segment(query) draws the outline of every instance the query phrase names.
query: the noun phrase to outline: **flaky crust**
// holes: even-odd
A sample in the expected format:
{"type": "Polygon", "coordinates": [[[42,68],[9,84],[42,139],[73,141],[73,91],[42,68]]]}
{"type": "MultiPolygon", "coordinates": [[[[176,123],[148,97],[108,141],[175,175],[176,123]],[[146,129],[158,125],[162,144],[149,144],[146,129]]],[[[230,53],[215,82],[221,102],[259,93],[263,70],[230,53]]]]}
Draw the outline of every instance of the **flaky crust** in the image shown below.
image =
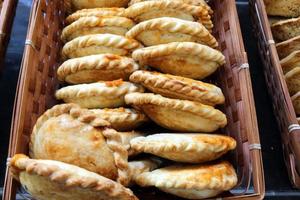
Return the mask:
{"type": "Polygon", "coordinates": [[[61,37],[62,41],[65,42],[69,41],[79,36],[94,34],[107,33],[121,35],[125,35],[125,33],[136,24],[133,21],[128,18],[124,17],[113,16],[105,17],[99,17],[91,16],[89,17],[82,17],[76,21],[64,28],[62,32],[61,37]]]}
{"type": "Polygon", "coordinates": [[[117,81],[91,83],[89,84],[81,84],[70,86],[65,87],[58,90],[55,95],[57,99],[61,99],[69,103],[78,103],[81,107],[90,108],[106,108],[104,107],[113,108],[125,105],[124,104],[124,95],[134,92],[142,92],[144,91],[143,87],[132,83],[119,80],[115,80],[117,81]]]}
{"type": "Polygon", "coordinates": [[[74,10],[78,10],[88,8],[97,8],[104,7],[102,8],[109,7],[126,7],[128,4],[129,0],[93,0],[72,0],[73,11],[74,10]]]}
{"type": "Polygon", "coordinates": [[[66,18],[66,23],[68,24],[72,23],[82,17],[88,17],[92,16],[99,17],[116,16],[122,16],[123,12],[124,12],[125,8],[119,8],[115,7],[113,8],[99,8],[85,9],[79,10],[73,13],[66,18]]]}
{"type": "Polygon", "coordinates": [[[98,55],[94,55],[77,58],[70,59],[66,61],[59,67],[57,72],[59,80],[74,84],[85,83],[89,83],[99,81],[110,81],[119,79],[128,80],[129,75],[133,72],[139,69],[139,65],[132,59],[124,56],[120,56],[112,54],[100,54],[98,55]]]}
{"type": "Polygon", "coordinates": [[[93,35],[89,35],[78,37],[65,44],[62,50],[62,55],[63,59],[70,58],[86,56],[96,54],[100,54],[105,53],[96,49],[91,51],[91,50],[87,52],[86,48],[99,47],[103,47],[115,49],[119,50],[121,51],[113,52],[104,52],[107,53],[113,53],[119,55],[126,55],[135,49],[141,47],[141,46],[136,40],[130,39],[127,38],[122,36],[110,34],[95,34],[93,35]]]}
{"type": "MultiPolygon", "coordinates": [[[[93,127],[105,127],[111,124],[104,119],[99,117],[95,114],[89,110],[80,108],[77,104],[61,104],[61,105],[57,105],[46,111],[43,115],[39,117],[34,127],[31,135],[30,148],[30,152],[31,156],[35,158],[36,153],[34,146],[41,138],[37,138],[40,130],[47,121],[59,116],[66,115],[70,115],[74,119],[79,121],[85,124],[89,124],[93,127]]],[[[126,148],[122,141],[121,133],[109,128],[105,128],[99,132],[91,132],[97,135],[94,136],[96,137],[95,142],[98,140],[99,145],[100,143],[101,137],[96,134],[102,134],[106,140],[106,144],[113,154],[114,164],[117,168],[118,172],[117,180],[121,183],[125,185],[129,183],[128,166],[127,161],[128,157],[128,153],[126,148]]],[[[72,125],[70,125],[61,128],[65,128],[65,132],[72,129],[72,125]]],[[[86,134],[91,131],[91,127],[86,127],[86,134]]],[[[59,151],[59,148],[55,151],[50,154],[56,155],[54,153],[59,151]]],[[[67,123],[66,119],[62,119],[67,123]]],[[[75,125],[79,128],[79,124],[75,125]]],[[[49,148],[51,146],[49,143],[49,148]]],[[[113,175],[110,174],[106,176],[113,175]]],[[[50,149],[47,150],[51,151],[50,149]]]]}
{"type": "Polygon", "coordinates": [[[282,59],[289,55],[293,52],[299,50],[300,50],[300,36],[296,36],[296,37],[290,39],[276,44],[276,48],[280,59],[282,59]]]}
{"type": "Polygon", "coordinates": [[[278,22],[271,25],[272,32],[275,39],[279,41],[284,41],[290,39],[299,35],[300,33],[300,27],[299,29],[300,23],[300,18],[291,18],[293,19],[282,20],[278,22]]]}
{"type": "Polygon", "coordinates": [[[185,14],[191,15],[194,20],[199,20],[208,30],[212,29],[213,25],[212,21],[206,6],[201,5],[195,6],[190,4],[186,4],[180,1],[168,0],[162,0],[158,1],[146,1],[139,3],[134,4],[125,10],[124,15],[127,17],[135,19],[133,20],[138,21],[138,22],[160,17],[173,17],[183,19],[187,19],[187,17],[180,16],[177,12],[187,13],[185,14]],[[154,16],[149,16],[139,17],[147,13],[153,12],[157,9],[160,13],[156,13],[156,15],[154,16]],[[172,10],[176,12],[171,13],[172,10]],[[168,10],[165,13],[164,10],[168,10]],[[157,14],[161,15],[157,17],[157,14]],[[177,16],[176,14],[172,13],[177,13],[177,16]]]}
{"type": "MultiPolygon", "coordinates": [[[[214,48],[218,47],[218,43],[216,40],[203,25],[197,22],[193,22],[179,19],[175,18],[165,17],[161,17],[163,18],[158,18],[145,21],[140,23],[133,27],[130,31],[126,33],[126,36],[130,38],[135,38],[140,34],[143,32],[151,30],[157,30],[165,32],[173,33],[177,33],[189,35],[195,37],[197,41],[205,44],[209,46],[214,48]]],[[[177,41],[172,41],[175,42],[177,41]]],[[[185,41],[188,42],[190,41],[185,41]]]]}
{"type": "Polygon", "coordinates": [[[161,133],[142,137],[138,137],[131,140],[130,142],[133,149],[139,152],[143,152],[148,153],[171,160],[179,162],[192,163],[200,163],[215,160],[236,147],[236,141],[232,138],[227,136],[208,134],[187,134],[189,133],[177,134],[161,133]]]}
{"type": "Polygon", "coordinates": [[[133,73],[130,77],[130,81],[137,83],[142,85],[151,91],[162,95],[167,97],[180,99],[187,100],[197,101],[204,104],[211,105],[221,104],[224,103],[225,99],[221,89],[213,85],[191,79],[156,72],[152,72],[143,70],[140,70],[133,73]]]}
{"type": "MultiPolygon", "coordinates": [[[[202,190],[215,190],[215,195],[224,191],[229,190],[234,187],[237,183],[237,176],[234,169],[229,162],[222,162],[221,163],[208,165],[174,166],[167,167],[144,173],[136,177],[136,182],[141,186],[155,186],[164,191],[172,193],[176,195],[190,199],[199,199],[193,195],[192,191],[195,190],[201,193],[202,190]],[[181,193],[176,193],[174,189],[184,189],[181,193]]],[[[201,198],[212,197],[210,196],[205,196],[201,198]]]]}
{"type": "MultiPolygon", "coordinates": [[[[9,166],[14,175],[25,185],[33,185],[41,190],[35,189],[35,193],[38,190],[36,199],[37,198],[49,199],[54,198],[58,200],[62,200],[66,198],[76,200],[100,199],[115,200],[138,200],[130,190],[111,180],[97,174],[76,166],[57,161],[47,160],[40,160],[30,159],[26,156],[21,154],[16,154],[9,162],[9,166]],[[51,189],[55,188],[57,190],[50,190],[42,183],[46,183],[51,189]],[[66,190],[61,190],[62,185],[66,190]]],[[[28,190],[32,189],[27,187],[28,190]]]]}
{"type": "Polygon", "coordinates": [[[297,0],[264,0],[264,1],[268,15],[277,16],[292,17],[296,17],[300,16],[300,11],[299,6],[300,8],[300,2],[297,0]]]}
{"type": "Polygon", "coordinates": [[[109,109],[92,109],[91,111],[99,117],[107,121],[111,124],[111,127],[119,131],[126,131],[133,130],[149,120],[148,117],[139,111],[136,110],[131,108],[125,108],[121,107],[123,108],[109,109]]]}
{"type": "Polygon", "coordinates": [[[296,67],[300,67],[300,50],[292,52],[290,55],[289,55],[283,59],[281,60],[280,61],[281,66],[283,70],[284,74],[288,73],[289,71],[296,67]]]}
{"type": "MultiPolygon", "coordinates": [[[[185,100],[172,99],[164,97],[150,93],[132,93],[125,96],[125,100],[127,104],[132,104],[137,107],[142,107],[146,105],[152,105],[157,106],[171,110],[178,111],[182,111],[192,115],[188,116],[191,117],[198,116],[200,117],[214,123],[220,127],[224,127],[227,123],[227,119],[225,115],[220,111],[210,106],[207,106],[203,104],[191,101],[185,100]]],[[[179,131],[189,131],[196,132],[199,130],[192,130],[192,128],[186,127],[184,129],[179,131]]],[[[178,116],[168,115],[170,123],[175,123],[170,119],[172,118],[180,117],[178,116]]],[[[153,116],[149,116],[149,113],[146,113],[149,117],[153,119],[153,116]]],[[[170,128],[167,124],[163,124],[169,128],[170,128]]],[[[207,130],[204,132],[213,132],[207,130]]],[[[184,125],[183,121],[181,125],[184,125]]],[[[192,120],[190,119],[184,119],[187,120],[192,120]]]]}
{"type": "Polygon", "coordinates": [[[298,92],[300,91],[300,67],[296,67],[292,69],[292,70],[285,74],[285,78],[290,94],[293,95],[298,92]]]}

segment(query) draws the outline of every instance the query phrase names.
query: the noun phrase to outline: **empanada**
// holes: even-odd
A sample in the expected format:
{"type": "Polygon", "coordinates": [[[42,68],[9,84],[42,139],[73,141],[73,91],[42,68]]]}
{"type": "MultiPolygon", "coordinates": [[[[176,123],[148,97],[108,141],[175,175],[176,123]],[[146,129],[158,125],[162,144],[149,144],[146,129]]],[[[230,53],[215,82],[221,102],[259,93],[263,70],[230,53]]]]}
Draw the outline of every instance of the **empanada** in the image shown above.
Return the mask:
{"type": "Polygon", "coordinates": [[[212,107],[196,102],[185,100],[172,99],[164,97],[150,93],[133,93],[125,95],[125,100],[127,104],[131,104],[145,112],[148,117],[161,126],[172,130],[184,132],[213,132],[219,128],[224,127],[227,123],[227,119],[225,115],[220,111],[212,107]]]}
{"type": "Polygon", "coordinates": [[[202,199],[216,196],[222,192],[232,189],[237,183],[237,177],[236,173],[234,169],[230,163],[224,161],[217,164],[195,165],[185,166],[187,165],[179,165],[171,166],[155,170],[151,172],[146,172],[139,175],[135,177],[135,180],[138,185],[145,187],[154,186],[165,192],[185,198],[190,199],[202,199]]]}
{"type": "Polygon", "coordinates": [[[70,86],[65,87],[58,90],[55,95],[57,99],[61,99],[67,103],[75,103],[79,105],[84,108],[116,108],[125,105],[124,96],[129,93],[136,92],[142,92],[145,90],[141,86],[128,82],[120,80],[114,81],[108,81],[104,82],[102,81],[95,83],[85,84],[81,84],[70,86]]]}
{"type": "Polygon", "coordinates": [[[135,40],[127,38],[123,36],[110,34],[96,34],[92,35],[81,36],[74,39],[65,44],[62,50],[62,55],[63,59],[80,57],[85,56],[91,55],[108,53],[123,56],[130,54],[134,49],[141,47],[141,45],[135,40]]]}
{"type": "Polygon", "coordinates": [[[119,131],[128,131],[136,129],[138,127],[149,120],[148,117],[139,111],[129,108],[123,108],[109,109],[105,108],[107,109],[92,109],[91,111],[99,117],[107,121],[111,124],[111,127],[119,131]]]}
{"type": "Polygon", "coordinates": [[[116,180],[123,184],[128,184],[130,178],[129,176],[127,159],[128,159],[129,142],[133,138],[142,135],[131,133],[125,134],[106,127],[110,124],[90,111],[81,108],[75,104],[64,104],[55,106],[44,113],[37,121],[33,129],[30,142],[30,157],[37,159],[43,159],[56,160],[76,165],[111,179],[116,180]]]}
{"type": "Polygon", "coordinates": [[[157,69],[162,72],[185,77],[196,79],[201,79],[206,77],[210,75],[217,70],[217,68],[225,63],[225,58],[222,53],[217,50],[211,48],[207,46],[201,44],[190,42],[172,42],[174,43],[163,44],[150,47],[142,48],[134,51],[132,55],[133,59],[139,61],[141,65],[148,65],[157,69]]]}
{"type": "Polygon", "coordinates": [[[122,16],[123,12],[124,12],[125,8],[117,8],[113,7],[115,8],[101,8],[85,9],[79,10],[74,13],[70,15],[66,18],[66,23],[69,24],[70,24],[82,17],[88,17],[92,16],[99,17],[116,16],[122,16]]]}
{"type": "Polygon", "coordinates": [[[126,7],[128,4],[129,0],[68,0],[66,1],[71,1],[72,9],[73,10],[78,10],[88,8],[92,8],[109,7],[126,7]]]}
{"type": "Polygon", "coordinates": [[[291,97],[294,108],[297,115],[300,115],[300,92],[297,92],[296,94],[291,97]]]}
{"type": "Polygon", "coordinates": [[[200,23],[183,20],[177,18],[165,17],[144,21],[136,25],[125,34],[129,38],[136,39],[141,42],[146,46],[151,46],[160,44],[164,44],[172,42],[196,42],[207,45],[215,49],[218,45],[218,42],[216,40],[204,26],[200,23]]]}
{"type": "Polygon", "coordinates": [[[299,36],[292,38],[288,40],[276,44],[276,48],[278,53],[279,58],[282,59],[286,57],[291,54],[291,53],[295,51],[300,50],[300,36],[299,36]]]}
{"type": "Polygon", "coordinates": [[[146,1],[139,3],[134,4],[126,9],[123,16],[134,19],[134,21],[139,22],[161,17],[172,17],[192,21],[198,21],[202,23],[207,29],[211,31],[213,27],[212,21],[206,6],[201,5],[197,6],[186,4],[180,1],[168,0],[162,0],[158,1],[146,1]]]}
{"type": "Polygon", "coordinates": [[[300,91],[300,67],[296,67],[292,69],[292,70],[285,74],[285,78],[288,88],[289,91],[291,95],[293,95],[298,92],[300,91]]]}
{"type": "Polygon", "coordinates": [[[153,72],[142,70],[133,73],[130,77],[131,82],[137,83],[142,85],[154,93],[157,93],[167,97],[186,100],[196,101],[204,104],[213,106],[217,104],[223,104],[225,100],[224,96],[221,89],[214,85],[191,79],[178,76],[168,75],[170,74],[164,74],[156,72],[153,72]]]}
{"type": "Polygon", "coordinates": [[[131,58],[123,56],[120,56],[112,54],[101,54],[97,55],[93,55],[70,59],[66,61],[59,67],[57,72],[59,80],[68,82],[72,84],[89,83],[100,81],[110,81],[119,79],[128,80],[130,74],[135,71],[139,69],[139,65],[131,58]]]}
{"type": "Polygon", "coordinates": [[[80,36],[82,36],[94,34],[106,34],[104,33],[119,35],[125,35],[128,30],[136,24],[130,19],[125,17],[112,16],[108,17],[99,17],[91,16],[89,17],[82,17],[68,26],[63,29],[61,36],[61,38],[63,42],[67,42],[71,40],[80,36]]]}
{"type": "Polygon", "coordinates": [[[128,156],[134,156],[140,153],[141,152],[137,151],[131,147],[130,142],[133,139],[137,137],[145,136],[145,133],[136,131],[131,131],[129,132],[118,132],[121,137],[122,142],[122,146],[127,150],[128,154],[128,156]]]}
{"type": "Polygon", "coordinates": [[[67,200],[65,199],[75,200],[139,200],[132,192],[131,190],[126,188],[120,184],[97,174],[76,166],[57,161],[49,160],[41,160],[31,159],[26,156],[21,154],[17,154],[11,159],[10,159],[8,164],[11,172],[14,176],[26,189],[30,193],[34,199],[47,200],[67,200]]]}
{"type": "Polygon", "coordinates": [[[274,37],[277,41],[284,41],[300,35],[300,18],[294,18],[290,19],[284,20],[278,22],[271,25],[271,29],[274,37]]]}
{"type": "Polygon", "coordinates": [[[280,16],[289,17],[299,17],[300,15],[300,1],[298,0],[264,0],[264,1],[268,15],[280,16]]]}
{"type": "Polygon", "coordinates": [[[130,141],[131,148],[139,152],[149,153],[161,157],[178,162],[191,163],[201,163],[214,160],[220,157],[224,154],[236,147],[236,142],[233,138],[226,136],[210,134],[191,134],[187,133],[179,134],[161,133],[142,137],[136,137],[130,141]]]}
{"type": "Polygon", "coordinates": [[[284,74],[288,73],[289,71],[296,67],[300,67],[300,50],[292,52],[290,55],[289,55],[283,59],[281,60],[280,61],[281,66],[283,70],[284,74]]]}

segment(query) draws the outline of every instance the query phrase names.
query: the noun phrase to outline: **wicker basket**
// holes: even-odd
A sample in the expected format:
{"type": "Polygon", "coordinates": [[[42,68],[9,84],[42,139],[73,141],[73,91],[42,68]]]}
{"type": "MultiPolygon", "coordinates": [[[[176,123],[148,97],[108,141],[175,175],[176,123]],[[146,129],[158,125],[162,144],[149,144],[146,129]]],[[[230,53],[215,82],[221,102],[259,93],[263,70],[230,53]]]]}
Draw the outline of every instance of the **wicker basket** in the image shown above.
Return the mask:
{"type": "MultiPolygon", "coordinates": [[[[238,186],[233,190],[227,193],[222,194],[222,198],[227,199],[261,199],[264,195],[264,180],[259,137],[254,103],[250,78],[246,54],[244,50],[237,13],[234,0],[214,0],[212,7],[215,12],[214,16],[215,24],[215,35],[220,44],[220,49],[226,56],[226,60],[227,64],[218,71],[212,81],[216,83],[222,88],[226,98],[226,103],[221,109],[227,114],[229,125],[223,130],[224,134],[230,135],[236,139],[238,144],[236,151],[227,157],[234,165],[237,171],[239,182],[238,186]]],[[[59,83],[56,77],[56,70],[60,62],[60,50],[62,46],[59,37],[64,24],[65,12],[62,0],[39,0],[34,3],[32,10],[29,29],[26,44],[16,98],[13,116],[9,152],[9,158],[16,153],[28,153],[28,146],[29,136],[38,117],[47,109],[57,103],[54,97],[55,90],[59,87],[59,83]]],[[[152,199],[160,200],[177,199],[173,196],[162,193],[152,188],[146,189],[134,188],[134,191],[141,200],[152,199]]],[[[7,171],[4,189],[3,199],[7,200],[15,199],[19,186],[17,182],[13,180],[8,171],[7,171]]]]}
{"type": "Polygon", "coordinates": [[[296,116],[288,90],[284,77],[275,45],[263,0],[250,0],[250,6],[255,35],[258,39],[258,44],[259,50],[264,66],[264,72],[267,84],[272,101],[274,111],[281,133],[285,161],[290,179],[294,187],[300,188],[300,177],[297,171],[300,171],[300,127],[297,121],[296,116]]]}
{"type": "Polygon", "coordinates": [[[5,53],[7,45],[9,40],[12,24],[14,18],[17,1],[13,0],[3,0],[2,4],[2,8],[0,10],[0,72],[2,68],[2,63],[5,53]]]}

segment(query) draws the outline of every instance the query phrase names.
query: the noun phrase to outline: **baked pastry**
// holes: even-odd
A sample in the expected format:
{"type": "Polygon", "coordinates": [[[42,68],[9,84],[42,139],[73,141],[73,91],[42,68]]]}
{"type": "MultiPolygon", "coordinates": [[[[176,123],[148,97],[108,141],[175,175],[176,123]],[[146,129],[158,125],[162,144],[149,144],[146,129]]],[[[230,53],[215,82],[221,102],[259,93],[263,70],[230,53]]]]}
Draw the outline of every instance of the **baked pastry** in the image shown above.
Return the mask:
{"type": "Polygon", "coordinates": [[[129,54],[135,49],[142,46],[135,40],[126,38],[127,37],[117,35],[109,34],[96,34],[92,35],[81,36],[76,38],[65,44],[62,50],[62,55],[63,59],[81,57],[91,55],[108,53],[113,54],[124,56],[129,54]]]}
{"type": "MultiPolygon", "coordinates": [[[[291,18],[293,19],[282,20],[278,22],[271,25],[271,28],[274,38],[279,41],[284,41],[300,35],[300,18],[291,18]]],[[[300,12],[300,9],[299,10],[300,12]]]]}
{"type": "Polygon", "coordinates": [[[216,40],[205,27],[201,24],[197,22],[193,22],[169,17],[162,17],[144,21],[136,25],[126,33],[126,37],[136,39],[141,42],[146,46],[151,46],[160,44],[164,44],[172,42],[196,42],[207,45],[215,49],[218,46],[218,42],[216,40]]]}
{"type": "Polygon", "coordinates": [[[285,78],[290,94],[293,95],[299,91],[300,91],[300,67],[296,67],[292,69],[292,70],[285,74],[285,78]]]}
{"type": "Polygon", "coordinates": [[[296,67],[300,67],[300,50],[292,52],[290,55],[289,55],[280,61],[280,63],[284,73],[285,74],[291,70],[296,67]]]}
{"type": "Polygon", "coordinates": [[[154,72],[140,70],[133,73],[130,77],[131,82],[137,83],[142,85],[153,93],[157,93],[170,98],[180,99],[187,100],[196,101],[204,104],[213,106],[217,104],[223,104],[225,100],[224,96],[221,89],[214,85],[191,79],[187,78],[154,72]]]}
{"type": "Polygon", "coordinates": [[[97,55],[93,55],[82,57],[70,59],[66,61],[58,68],[57,73],[59,81],[64,81],[72,84],[89,83],[100,81],[110,81],[119,79],[128,80],[130,74],[135,71],[139,69],[139,65],[131,58],[112,54],[101,54],[97,55]]]}
{"type": "Polygon", "coordinates": [[[227,122],[226,116],[220,111],[212,107],[196,102],[185,100],[171,99],[150,93],[133,93],[125,95],[125,99],[126,103],[138,108],[145,112],[148,117],[161,126],[175,131],[188,132],[212,132],[222,127],[226,126],[227,122]]]}
{"type": "Polygon", "coordinates": [[[130,141],[131,148],[139,152],[143,152],[148,153],[171,160],[178,162],[191,163],[201,163],[214,160],[220,157],[229,151],[234,149],[236,146],[236,142],[233,138],[226,136],[210,134],[190,134],[186,133],[180,134],[171,134],[167,133],[165,134],[157,134],[151,135],[144,137],[136,137],[130,141]]]}
{"type": "Polygon", "coordinates": [[[95,34],[106,34],[104,33],[119,35],[125,35],[128,30],[136,24],[132,21],[132,20],[125,17],[112,16],[106,17],[99,17],[91,16],[89,17],[82,17],[76,21],[64,28],[61,35],[61,38],[63,42],[67,42],[71,40],[80,36],[95,34]]]}
{"type": "Polygon", "coordinates": [[[84,108],[116,108],[125,105],[124,96],[129,93],[136,92],[144,92],[143,87],[137,85],[132,83],[119,80],[114,81],[110,81],[104,82],[103,81],[95,83],[74,85],[65,87],[58,90],[55,95],[57,99],[62,100],[67,103],[75,103],[79,105],[84,108]]]}
{"type": "Polygon", "coordinates": [[[296,17],[300,16],[300,4],[299,0],[264,0],[268,16],[269,15],[279,16],[290,17],[296,17]]]}
{"type": "Polygon", "coordinates": [[[123,108],[107,109],[109,108],[103,109],[92,109],[91,111],[99,117],[107,121],[111,124],[111,127],[119,131],[128,131],[136,129],[136,128],[145,123],[149,121],[148,117],[139,111],[136,110],[131,108],[125,108],[121,107],[123,108]]]}
{"type": "Polygon", "coordinates": [[[33,129],[31,136],[29,150],[30,148],[30,157],[37,159],[41,159],[56,160],[79,166],[88,170],[102,175],[113,180],[117,180],[123,184],[128,184],[129,180],[128,164],[127,161],[128,157],[129,143],[131,139],[137,136],[143,136],[140,134],[124,134],[107,127],[110,123],[96,116],[93,112],[81,108],[75,104],[61,104],[53,107],[45,112],[37,121],[33,129]]]}
{"type": "Polygon", "coordinates": [[[78,10],[88,8],[92,8],[109,7],[126,7],[128,4],[129,0],[93,0],[65,0],[67,1],[71,1],[72,3],[72,10],[78,10]]]}
{"type": "Polygon", "coordinates": [[[294,108],[297,115],[300,115],[300,92],[298,92],[291,97],[294,108]]]}
{"type": "Polygon", "coordinates": [[[26,156],[21,154],[16,154],[8,163],[10,170],[14,176],[26,189],[33,197],[34,199],[49,200],[64,200],[68,199],[77,200],[121,200],[139,200],[132,192],[131,190],[126,188],[120,184],[95,173],[91,172],[79,167],[61,162],[50,160],[41,160],[31,159],[26,156]]]}
{"type": "Polygon", "coordinates": [[[291,53],[295,51],[300,50],[300,36],[299,36],[292,38],[288,40],[276,44],[276,48],[278,53],[279,58],[282,59],[286,57],[291,54],[291,53]]]}
{"type": "Polygon", "coordinates": [[[213,27],[212,21],[206,6],[200,5],[196,6],[184,3],[180,1],[168,0],[162,0],[158,1],[145,1],[140,3],[136,3],[126,9],[123,16],[134,19],[134,21],[139,22],[161,17],[172,17],[192,21],[198,21],[204,25],[207,29],[211,31],[213,27]]]}
{"type": "Polygon", "coordinates": [[[142,48],[134,51],[132,55],[133,59],[137,60],[142,65],[148,65],[161,71],[165,73],[196,79],[202,79],[210,75],[217,70],[217,68],[225,63],[225,58],[222,53],[216,50],[204,45],[191,42],[172,42],[174,43],[163,44],[150,47],[142,48]]]}
{"type": "Polygon", "coordinates": [[[88,17],[92,16],[99,17],[116,16],[122,16],[123,12],[124,12],[125,8],[119,8],[113,7],[115,8],[101,8],[85,9],[79,10],[74,13],[73,13],[66,18],[66,23],[68,24],[72,23],[82,17],[88,17]]]}
{"type": "Polygon", "coordinates": [[[134,156],[140,153],[140,152],[137,151],[131,147],[130,142],[133,139],[137,137],[145,136],[145,133],[137,131],[132,131],[128,132],[119,132],[119,134],[121,137],[122,142],[122,146],[127,150],[128,154],[128,156],[134,156]]]}
{"type": "Polygon", "coordinates": [[[180,165],[171,166],[155,170],[151,172],[146,172],[136,176],[135,180],[137,184],[143,187],[154,186],[165,192],[178,196],[189,199],[202,199],[216,196],[222,192],[232,189],[237,183],[237,176],[234,169],[230,163],[224,161],[217,164],[196,165],[192,165],[188,166],[180,165]]]}

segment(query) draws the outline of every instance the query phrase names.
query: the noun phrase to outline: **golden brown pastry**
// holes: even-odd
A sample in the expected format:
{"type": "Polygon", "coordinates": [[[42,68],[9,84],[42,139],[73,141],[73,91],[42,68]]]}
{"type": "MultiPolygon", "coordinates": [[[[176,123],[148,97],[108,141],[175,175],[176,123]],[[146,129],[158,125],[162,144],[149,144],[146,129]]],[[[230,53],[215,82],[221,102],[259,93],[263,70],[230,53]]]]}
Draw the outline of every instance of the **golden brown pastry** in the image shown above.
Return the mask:
{"type": "Polygon", "coordinates": [[[162,72],[194,79],[202,79],[210,75],[217,70],[217,68],[225,63],[225,58],[222,53],[216,50],[204,45],[196,43],[190,42],[172,42],[174,43],[163,44],[150,47],[142,48],[134,51],[132,55],[133,59],[137,60],[142,65],[148,65],[152,67],[157,69],[162,72]]]}
{"type": "Polygon", "coordinates": [[[291,53],[295,51],[300,50],[300,36],[298,36],[293,38],[292,38],[288,40],[276,44],[276,48],[280,59],[282,59],[286,57],[291,54],[291,53]]]}
{"type": "Polygon", "coordinates": [[[280,60],[280,63],[284,73],[285,74],[292,70],[292,69],[296,67],[300,67],[300,50],[296,51],[295,51],[291,53],[291,54],[284,58],[285,59],[280,60]]]}
{"type": "Polygon", "coordinates": [[[82,17],[68,26],[63,29],[61,36],[61,38],[63,42],[67,42],[71,40],[80,36],[82,36],[94,34],[106,34],[104,33],[119,35],[125,35],[128,30],[136,24],[130,19],[125,17],[112,16],[106,17],[99,17],[91,16],[89,17],[82,17]]]}
{"type": "Polygon", "coordinates": [[[66,18],[66,23],[69,24],[70,24],[82,17],[88,17],[92,16],[99,17],[116,16],[122,16],[123,12],[124,12],[125,8],[119,8],[113,7],[115,8],[101,8],[85,9],[79,10],[74,13],[70,15],[66,18]]]}
{"type": "Polygon", "coordinates": [[[160,164],[159,160],[157,158],[156,160],[152,159],[147,159],[143,160],[138,160],[129,162],[129,167],[132,179],[131,185],[134,185],[135,183],[135,181],[134,181],[137,176],[143,173],[153,171],[153,170],[158,168],[160,164]]]}
{"type": "Polygon", "coordinates": [[[139,200],[132,192],[131,190],[126,188],[120,184],[97,174],[76,166],[57,161],[49,160],[41,160],[31,159],[26,156],[21,154],[17,154],[13,158],[9,160],[9,166],[10,170],[14,176],[26,189],[35,199],[46,200],[67,200],[65,199],[79,200],[139,200]]]}
{"type": "Polygon", "coordinates": [[[280,16],[289,17],[296,17],[300,16],[300,1],[298,0],[264,0],[264,1],[268,15],[280,16]]]}
{"type": "Polygon", "coordinates": [[[157,169],[151,172],[146,172],[136,176],[135,180],[137,184],[143,187],[154,186],[165,192],[178,196],[189,199],[202,199],[216,196],[222,192],[232,189],[237,183],[237,176],[234,169],[230,163],[226,162],[221,162],[217,164],[195,165],[186,166],[184,165],[178,165],[157,169]]]}
{"type": "Polygon", "coordinates": [[[128,80],[130,74],[135,71],[139,69],[139,65],[131,58],[112,54],[100,54],[98,55],[94,55],[76,58],[70,59],[66,61],[59,67],[57,72],[59,80],[67,82],[72,84],[89,83],[100,81],[110,81],[119,79],[128,80]]]}
{"type": "Polygon", "coordinates": [[[123,16],[134,19],[135,22],[140,22],[156,18],[165,17],[172,17],[190,21],[198,21],[202,23],[207,29],[211,31],[213,27],[212,21],[206,6],[201,5],[197,6],[186,4],[180,1],[168,0],[162,0],[158,1],[145,1],[140,3],[136,3],[126,9],[123,16]]]}
{"type": "Polygon", "coordinates": [[[137,151],[131,147],[130,142],[133,139],[137,137],[145,136],[145,133],[137,131],[132,131],[128,132],[119,132],[119,134],[121,137],[122,142],[122,146],[127,150],[128,154],[128,156],[134,156],[140,153],[140,152],[137,151]]]}
{"type": "Polygon", "coordinates": [[[171,160],[178,162],[191,163],[201,163],[214,160],[220,157],[229,151],[234,149],[236,146],[236,142],[233,138],[226,136],[211,134],[191,134],[187,133],[179,134],[161,133],[142,137],[136,137],[130,141],[131,148],[139,152],[143,152],[148,153],[171,160]]]}
{"type": "Polygon", "coordinates": [[[300,35],[300,18],[291,18],[293,19],[282,20],[278,22],[271,25],[272,32],[275,39],[279,41],[284,41],[300,35]]]}
{"type": "Polygon", "coordinates": [[[111,127],[119,131],[128,131],[133,130],[137,128],[144,123],[149,121],[148,117],[139,111],[131,108],[125,108],[121,107],[123,108],[107,109],[109,108],[101,109],[92,109],[91,111],[99,117],[107,121],[111,124],[111,127]]]}
{"type": "Polygon", "coordinates": [[[129,176],[127,158],[128,160],[128,147],[129,141],[137,135],[123,134],[105,126],[111,125],[110,124],[90,111],[81,108],[75,104],[61,104],[63,105],[58,105],[46,111],[37,121],[33,129],[30,142],[30,157],[37,159],[43,159],[56,160],[76,165],[111,179],[116,180],[123,184],[128,184],[130,178],[129,176]]]}
{"type": "Polygon", "coordinates": [[[135,39],[141,42],[146,46],[151,46],[160,44],[164,44],[172,42],[196,42],[210,46],[210,47],[215,48],[218,46],[218,42],[216,40],[204,26],[198,22],[194,22],[183,20],[177,18],[165,17],[160,17],[162,18],[157,18],[141,22],[133,27],[128,33],[127,31],[126,37],[130,38],[135,39]]]}
{"type": "Polygon", "coordinates": [[[156,72],[152,72],[143,70],[140,70],[133,73],[130,77],[131,82],[137,83],[142,85],[152,92],[160,94],[167,97],[186,100],[196,101],[204,104],[213,106],[217,104],[223,104],[225,100],[224,96],[221,89],[214,85],[191,79],[178,76],[168,75],[170,74],[164,74],[156,72]]]}
{"type": "Polygon", "coordinates": [[[300,92],[297,92],[296,94],[291,97],[294,108],[297,115],[300,115],[300,92]]]}
{"type": "Polygon", "coordinates": [[[211,132],[215,131],[219,128],[226,126],[227,122],[226,116],[220,111],[212,107],[196,102],[185,100],[171,99],[150,93],[132,93],[126,95],[125,98],[126,103],[138,108],[145,112],[148,117],[161,126],[175,131],[188,132],[211,132]]]}
{"type": "Polygon", "coordinates": [[[135,40],[127,38],[123,36],[110,34],[95,34],[93,35],[89,35],[78,37],[65,44],[62,50],[62,55],[63,59],[81,57],[91,55],[108,53],[123,56],[130,54],[134,49],[141,47],[141,45],[135,40]]]}
{"type": "Polygon", "coordinates": [[[296,67],[292,69],[292,70],[285,74],[285,78],[288,88],[289,91],[291,95],[293,95],[299,91],[300,91],[300,67],[296,67]]]}
{"type": "Polygon", "coordinates": [[[78,10],[88,8],[92,8],[109,7],[126,7],[128,4],[129,0],[87,0],[68,0],[66,1],[71,1],[72,9],[73,10],[78,10]]]}
{"type": "Polygon", "coordinates": [[[125,105],[124,96],[129,93],[136,92],[144,92],[143,87],[132,83],[119,80],[114,81],[109,81],[103,82],[103,81],[95,83],[74,85],[65,87],[58,90],[55,95],[57,99],[62,100],[67,103],[75,103],[79,105],[84,108],[116,108],[125,105]]]}

